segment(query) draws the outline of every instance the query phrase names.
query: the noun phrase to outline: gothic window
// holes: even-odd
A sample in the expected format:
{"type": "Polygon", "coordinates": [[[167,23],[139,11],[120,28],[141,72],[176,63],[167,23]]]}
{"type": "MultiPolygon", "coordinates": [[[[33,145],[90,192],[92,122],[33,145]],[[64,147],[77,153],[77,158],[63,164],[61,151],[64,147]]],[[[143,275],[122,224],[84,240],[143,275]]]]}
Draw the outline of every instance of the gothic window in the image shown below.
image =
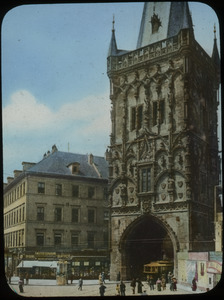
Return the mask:
{"type": "Polygon", "coordinates": [[[161,22],[157,14],[154,13],[152,17],[151,17],[152,33],[153,34],[158,32],[160,26],[162,26],[161,23],[161,22]]]}
{"type": "Polygon", "coordinates": [[[157,125],[157,102],[153,102],[153,126],[157,125]]]}
{"type": "Polygon", "coordinates": [[[142,128],[143,120],[143,105],[140,105],[136,107],[132,107],[131,110],[131,129],[132,131],[136,129],[138,130],[142,128]]]}
{"type": "Polygon", "coordinates": [[[142,127],[143,113],[143,106],[141,105],[137,107],[137,122],[136,126],[137,124],[137,129],[141,129],[142,127]]]}
{"type": "Polygon", "coordinates": [[[151,190],[151,168],[149,167],[145,167],[147,168],[141,168],[140,173],[140,184],[141,192],[147,192],[151,190]]]}
{"type": "Polygon", "coordinates": [[[131,129],[132,131],[136,129],[136,107],[132,107],[131,110],[131,129]]]}
{"type": "Polygon", "coordinates": [[[165,102],[166,101],[162,100],[160,102],[160,121],[161,123],[165,123],[165,102]]]}

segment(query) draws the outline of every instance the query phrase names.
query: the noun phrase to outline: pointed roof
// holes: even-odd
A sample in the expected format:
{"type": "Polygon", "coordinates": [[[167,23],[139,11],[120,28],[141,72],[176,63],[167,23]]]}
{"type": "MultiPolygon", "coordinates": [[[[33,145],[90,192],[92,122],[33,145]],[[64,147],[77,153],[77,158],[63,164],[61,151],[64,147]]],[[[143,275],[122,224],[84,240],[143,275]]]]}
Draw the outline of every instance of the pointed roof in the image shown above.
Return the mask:
{"type": "Polygon", "coordinates": [[[117,54],[117,47],[115,35],[115,31],[116,30],[112,29],[112,34],[110,43],[108,53],[108,57],[111,56],[116,56],[117,54]]]}
{"type": "Polygon", "coordinates": [[[178,34],[181,29],[185,29],[187,28],[193,31],[193,27],[192,20],[188,4],[187,2],[145,2],[143,10],[142,18],[140,28],[137,45],[137,49],[153,43],[169,38],[178,34]]]}
{"type": "Polygon", "coordinates": [[[115,56],[117,53],[117,43],[116,45],[115,31],[114,26],[115,20],[113,15],[112,30],[112,34],[109,48],[108,53],[108,57],[111,56],[115,56]]]}
{"type": "Polygon", "coordinates": [[[215,65],[218,66],[220,65],[220,61],[218,49],[217,44],[216,33],[216,29],[214,25],[214,42],[212,55],[212,59],[215,65]]]}
{"type": "Polygon", "coordinates": [[[214,42],[212,56],[212,60],[216,69],[217,73],[218,80],[220,81],[220,59],[217,45],[216,32],[216,28],[214,25],[214,42]]]}

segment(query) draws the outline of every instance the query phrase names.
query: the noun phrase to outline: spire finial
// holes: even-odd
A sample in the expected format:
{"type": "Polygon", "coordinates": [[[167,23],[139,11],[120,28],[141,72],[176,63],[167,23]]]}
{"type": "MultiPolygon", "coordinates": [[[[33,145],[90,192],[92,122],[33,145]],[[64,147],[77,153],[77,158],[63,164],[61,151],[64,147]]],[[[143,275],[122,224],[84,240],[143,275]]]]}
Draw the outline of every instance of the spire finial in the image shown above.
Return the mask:
{"type": "Polygon", "coordinates": [[[115,15],[113,14],[112,28],[112,31],[116,30],[114,29],[115,19],[115,15]]]}
{"type": "Polygon", "coordinates": [[[216,24],[214,22],[214,31],[213,29],[214,33],[214,39],[216,39],[216,24]]]}

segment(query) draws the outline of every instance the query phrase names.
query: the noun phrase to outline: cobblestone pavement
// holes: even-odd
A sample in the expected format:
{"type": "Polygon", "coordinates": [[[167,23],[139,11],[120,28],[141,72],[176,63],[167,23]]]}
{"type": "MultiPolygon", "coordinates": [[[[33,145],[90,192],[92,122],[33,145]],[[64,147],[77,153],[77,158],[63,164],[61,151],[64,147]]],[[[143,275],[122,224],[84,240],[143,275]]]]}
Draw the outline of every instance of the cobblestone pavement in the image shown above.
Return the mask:
{"type": "MultiPolygon", "coordinates": [[[[72,296],[76,297],[85,296],[85,297],[90,296],[99,296],[99,284],[87,281],[84,281],[82,291],[78,290],[78,285],[76,282],[71,285],[71,284],[63,286],[51,285],[34,285],[30,284],[24,286],[24,293],[20,293],[18,285],[14,284],[10,285],[11,289],[15,292],[25,297],[59,297],[72,296]]],[[[189,290],[178,289],[177,285],[177,291],[173,292],[167,287],[167,289],[159,292],[155,289],[151,292],[147,283],[144,283],[143,290],[144,292],[145,290],[147,295],[167,295],[188,294],[192,294],[193,292],[189,290]]],[[[105,285],[106,287],[105,296],[116,296],[116,282],[106,282],[105,285]]],[[[131,297],[132,291],[130,286],[130,282],[125,282],[126,286],[126,295],[131,297]]],[[[136,293],[135,295],[141,295],[136,293]]]]}

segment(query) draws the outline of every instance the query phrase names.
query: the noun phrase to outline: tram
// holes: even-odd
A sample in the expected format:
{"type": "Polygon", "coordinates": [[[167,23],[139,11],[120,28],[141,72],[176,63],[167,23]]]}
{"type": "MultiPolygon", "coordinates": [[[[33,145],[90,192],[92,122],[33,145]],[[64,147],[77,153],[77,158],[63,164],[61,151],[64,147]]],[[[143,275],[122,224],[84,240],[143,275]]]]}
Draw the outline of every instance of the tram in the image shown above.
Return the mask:
{"type": "Polygon", "coordinates": [[[154,281],[155,280],[162,277],[163,274],[167,275],[169,271],[170,272],[173,273],[173,262],[171,261],[165,260],[162,260],[158,261],[154,261],[144,265],[144,269],[143,273],[150,277],[153,277],[154,281]]]}

